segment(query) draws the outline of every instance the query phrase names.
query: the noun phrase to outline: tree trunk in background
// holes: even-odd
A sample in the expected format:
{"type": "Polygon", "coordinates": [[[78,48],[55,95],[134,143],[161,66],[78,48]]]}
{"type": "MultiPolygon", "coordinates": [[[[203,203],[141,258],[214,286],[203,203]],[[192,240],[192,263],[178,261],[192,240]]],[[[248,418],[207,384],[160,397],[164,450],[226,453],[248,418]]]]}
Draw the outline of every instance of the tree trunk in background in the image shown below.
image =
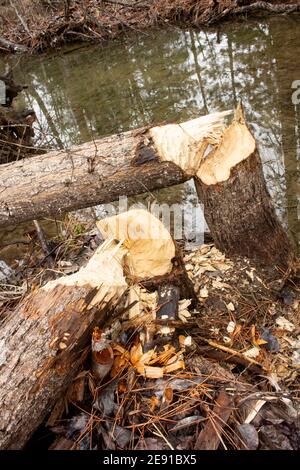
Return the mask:
{"type": "Polygon", "coordinates": [[[292,99],[292,95],[295,90],[291,87],[294,82],[300,79],[300,44],[291,37],[287,38],[289,42],[288,46],[283,42],[281,37],[271,23],[269,27],[276,60],[275,64],[277,77],[276,86],[282,133],[281,139],[285,172],[286,194],[286,206],[287,220],[290,232],[295,244],[300,252],[300,205],[299,201],[300,197],[300,164],[298,156],[298,149],[300,138],[299,128],[300,116],[300,104],[293,103],[292,99]]]}
{"type": "Polygon", "coordinates": [[[196,177],[195,182],[198,195],[204,206],[204,214],[217,248],[229,255],[245,256],[263,266],[272,268],[282,275],[291,269],[295,260],[294,249],[277,216],[265,182],[261,161],[254,138],[246,126],[241,108],[236,115],[235,120],[225,132],[221,143],[217,149],[211,152],[201,165],[196,177]]]}

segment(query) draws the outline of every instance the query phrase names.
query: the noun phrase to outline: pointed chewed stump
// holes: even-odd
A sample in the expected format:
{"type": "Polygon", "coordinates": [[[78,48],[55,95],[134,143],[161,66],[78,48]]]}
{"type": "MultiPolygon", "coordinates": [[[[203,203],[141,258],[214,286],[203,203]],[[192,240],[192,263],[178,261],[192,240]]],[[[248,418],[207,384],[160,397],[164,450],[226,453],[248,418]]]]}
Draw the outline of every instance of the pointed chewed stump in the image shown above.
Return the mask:
{"type": "Polygon", "coordinates": [[[266,275],[273,279],[287,276],[296,266],[296,255],[293,247],[277,216],[265,182],[262,165],[255,139],[246,124],[241,104],[235,111],[232,123],[222,129],[212,126],[207,131],[205,135],[199,136],[199,129],[190,122],[188,126],[184,124],[153,127],[149,132],[160,160],[171,162],[182,169],[183,173],[194,177],[198,197],[203,204],[206,221],[217,248],[228,255],[246,257],[256,264],[266,268],[266,275]]]}
{"type": "Polygon", "coordinates": [[[233,122],[224,132],[220,142],[208,155],[201,164],[195,176],[195,182],[198,195],[204,206],[204,214],[217,248],[229,255],[236,255],[249,258],[258,264],[273,270],[282,275],[288,273],[294,265],[295,258],[294,249],[275,212],[273,204],[265,183],[261,161],[255,140],[245,122],[241,105],[236,111],[233,122]]]}

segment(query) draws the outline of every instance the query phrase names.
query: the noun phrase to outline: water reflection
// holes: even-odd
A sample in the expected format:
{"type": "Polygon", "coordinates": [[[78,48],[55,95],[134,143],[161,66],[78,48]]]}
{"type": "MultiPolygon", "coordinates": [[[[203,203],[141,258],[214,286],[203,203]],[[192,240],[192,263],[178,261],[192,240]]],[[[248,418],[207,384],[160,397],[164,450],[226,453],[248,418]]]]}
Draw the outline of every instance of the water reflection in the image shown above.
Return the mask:
{"type": "MultiPolygon", "coordinates": [[[[229,24],[218,30],[190,31],[169,30],[127,39],[105,47],[97,46],[62,53],[53,57],[25,59],[16,66],[16,73],[21,81],[25,77],[30,87],[26,95],[27,103],[37,111],[38,142],[57,147],[69,146],[107,134],[115,133],[146,124],[184,120],[209,112],[231,108],[242,98],[245,106],[248,120],[254,130],[259,146],[269,187],[278,210],[286,222],[293,238],[298,244],[300,239],[299,178],[299,149],[300,145],[299,122],[300,105],[296,106],[291,103],[292,82],[300,78],[300,33],[298,17],[276,18],[266,21],[229,24]]],[[[193,195],[193,186],[189,184],[180,187],[163,190],[157,196],[159,200],[177,202],[193,195]]]]}

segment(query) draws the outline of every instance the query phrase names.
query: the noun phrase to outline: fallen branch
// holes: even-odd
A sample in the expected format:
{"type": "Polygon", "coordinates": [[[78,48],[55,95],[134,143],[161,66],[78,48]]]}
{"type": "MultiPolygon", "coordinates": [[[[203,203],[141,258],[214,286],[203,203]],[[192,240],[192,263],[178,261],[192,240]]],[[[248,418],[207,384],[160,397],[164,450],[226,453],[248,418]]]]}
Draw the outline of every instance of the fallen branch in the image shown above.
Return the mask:
{"type": "Polygon", "coordinates": [[[274,4],[264,1],[259,1],[248,5],[240,6],[235,9],[235,13],[239,14],[243,14],[248,12],[259,11],[267,11],[271,13],[291,13],[295,12],[300,11],[300,3],[291,4],[287,4],[283,3],[274,4]]]}
{"type": "Polygon", "coordinates": [[[210,346],[227,354],[227,357],[224,357],[224,360],[230,362],[234,362],[242,365],[246,367],[251,366],[255,366],[256,370],[260,372],[263,370],[267,371],[267,369],[260,363],[251,358],[244,355],[240,352],[223,345],[219,344],[212,340],[204,338],[200,338],[202,342],[203,341],[210,346]],[[238,357],[238,361],[234,360],[238,357]]]}
{"type": "Polygon", "coordinates": [[[28,48],[27,47],[13,42],[9,40],[2,37],[0,37],[0,46],[6,50],[8,52],[18,52],[23,53],[28,52],[28,48]]]}

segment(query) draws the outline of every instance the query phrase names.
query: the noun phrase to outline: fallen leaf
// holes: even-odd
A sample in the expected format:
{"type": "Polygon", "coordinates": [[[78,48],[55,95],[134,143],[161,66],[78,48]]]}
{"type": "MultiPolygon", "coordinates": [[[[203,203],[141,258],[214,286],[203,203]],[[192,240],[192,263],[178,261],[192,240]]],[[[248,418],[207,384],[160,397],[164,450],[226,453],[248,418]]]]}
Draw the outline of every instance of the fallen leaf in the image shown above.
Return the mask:
{"type": "Polygon", "coordinates": [[[294,331],[295,327],[295,325],[282,316],[281,316],[276,319],[276,323],[279,327],[279,328],[290,332],[294,331]]]}

